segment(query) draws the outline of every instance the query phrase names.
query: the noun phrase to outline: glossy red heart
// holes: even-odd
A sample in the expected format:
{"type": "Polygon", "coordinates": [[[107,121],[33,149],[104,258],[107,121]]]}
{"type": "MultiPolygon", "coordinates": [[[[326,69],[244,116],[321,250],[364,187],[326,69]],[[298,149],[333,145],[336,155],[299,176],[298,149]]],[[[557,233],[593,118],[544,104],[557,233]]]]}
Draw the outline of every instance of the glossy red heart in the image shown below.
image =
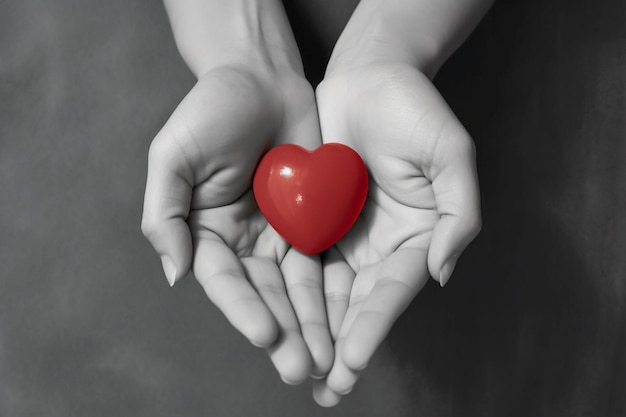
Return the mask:
{"type": "Polygon", "coordinates": [[[358,153],[348,146],[337,143],[328,143],[311,152],[297,145],[281,145],[272,149],[263,156],[256,170],[253,182],[254,195],[260,210],[273,228],[288,242],[303,253],[311,255],[318,253],[330,247],[348,231],[356,220],[365,202],[368,189],[368,176],[366,168],[358,153]]]}

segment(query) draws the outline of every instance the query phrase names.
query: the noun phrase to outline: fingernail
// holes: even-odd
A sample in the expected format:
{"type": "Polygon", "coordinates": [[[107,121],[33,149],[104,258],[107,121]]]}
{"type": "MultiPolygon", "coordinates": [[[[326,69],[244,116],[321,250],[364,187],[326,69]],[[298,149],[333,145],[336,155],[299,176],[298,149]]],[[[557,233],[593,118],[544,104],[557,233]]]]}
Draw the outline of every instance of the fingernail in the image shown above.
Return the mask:
{"type": "Polygon", "coordinates": [[[170,287],[173,287],[175,283],[177,270],[176,266],[173,262],[169,256],[165,255],[161,257],[161,260],[163,269],[170,287]]]}
{"type": "Polygon", "coordinates": [[[285,384],[290,385],[298,385],[298,382],[290,380],[281,375],[280,376],[281,379],[285,384]]]}
{"type": "Polygon", "coordinates": [[[454,258],[449,259],[443,266],[440,271],[440,284],[442,288],[447,283],[451,276],[455,267],[457,261],[457,257],[452,257],[454,258]]]}
{"type": "Polygon", "coordinates": [[[267,346],[259,342],[254,341],[249,339],[250,343],[255,347],[259,348],[263,348],[267,346]]]}
{"type": "Polygon", "coordinates": [[[351,393],[354,387],[355,386],[352,386],[347,389],[341,392],[336,393],[340,395],[342,396],[345,396],[351,393]]]}

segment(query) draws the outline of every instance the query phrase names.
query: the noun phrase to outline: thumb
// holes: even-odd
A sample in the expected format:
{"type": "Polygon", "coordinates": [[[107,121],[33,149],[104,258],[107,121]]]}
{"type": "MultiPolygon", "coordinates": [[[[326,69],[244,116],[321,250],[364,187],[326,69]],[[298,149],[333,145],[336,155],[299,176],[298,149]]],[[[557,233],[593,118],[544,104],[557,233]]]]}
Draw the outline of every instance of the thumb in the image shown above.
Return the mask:
{"type": "Polygon", "coordinates": [[[428,255],[428,265],[431,276],[444,286],[452,274],[458,258],[466,247],[480,231],[481,226],[480,203],[478,180],[476,169],[474,145],[470,137],[466,134],[449,141],[442,148],[444,157],[439,160],[444,162],[432,180],[432,185],[435,198],[440,217],[434,228],[428,255]]]}
{"type": "Polygon", "coordinates": [[[148,170],[141,227],[143,233],[152,245],[160,257],[167,280],[172,287],[177,280],[185,276],[190,269],[192,256],[192,240],[186,221],[189,210],[192,192],[193,176],[180,153],[176,140],[168,135],[167,130],[163,129],[151,144],[148,156],[148,170]]]}
{"type": "Polygon", "coordinates": [[[273,101],[267,100],[266,86],[250,73],[229,68],[218,68],[204,75],[181,102],[151,144],[148,159],[148,171],[142,222],[142,230],[161,258],[168,282],[172,285],[188,273],[191,266],[193,248],[191,234],[186,221],[189,212],[194,186],[200,199],[197,203],[204,207],[223,205],[233,201],[249,184],[248,170],[253,167],[265,142],[256,138],[270,137],[279,121],[278,105],[273,101]]]}

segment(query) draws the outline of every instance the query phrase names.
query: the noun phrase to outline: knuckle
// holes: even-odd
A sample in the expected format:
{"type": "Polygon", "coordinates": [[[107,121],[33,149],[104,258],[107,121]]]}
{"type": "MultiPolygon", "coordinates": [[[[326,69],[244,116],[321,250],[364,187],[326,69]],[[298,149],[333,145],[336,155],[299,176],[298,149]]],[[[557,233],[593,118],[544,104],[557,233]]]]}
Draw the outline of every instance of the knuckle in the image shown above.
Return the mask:
{"type": "Polygon", "coordinates": [[[159,132],[154,138],[151,143],[148,150],[148,162],[162,162],[166,163],[186,156],[186,149],[189,145],[188,144],[196,140],[196,134],[193,127],[193,123],[189,124],[189,120],[179,117],[172,116],[159,132]]]}
{"type": "MultiPolygon", "coordinates": [[[[206,290],[204,291],[212,292],[218,289],[220,285],[223,285],[225,281],[231,280],[235,277],[241,277],[242,275],[239,270],[227,268],[216,271],[206,272],[197,260],[192,264],[192,269],[197,281],[206,290]]],[[[242,296],[238,296],[229,301],[229,304],[235,309],[242,305],[248,304],[254,301],[254,298],[242,296]]]]}
{"type": "Polygon", "coordinates": [[[322,80],[317,86],[315,89],[315,94],[318,99],[326,94],[327,94],[328,86],[328,81],[326,80],[322,80]]]}
{"type": "Polygon", "coordinates": [[[299,322],[300,327],[303,333],[307,333],[309,331],[317,332],[321,330],[322,332],[327,330],[328,326],[323,320],[322,318],[310,318],[312,319],[303,320],[299,322]]]}
{"type": "Polygon", "coordinates": [[[294,280],[287,285],[288,292],[289,291],[297,290],[301,289],[306,291],[309,290],[313,290],[313,291],[321,289],[321,284],[320,280],[308,275],[303,275],[294,280]]]}
{"type": "Polygon", "coordinates": [[[325,292],[325,297],[328,302],[348,302],[349,300],[349,294],[344,292],[336,291],[325,292]]]}
{"type": "Polygon", "coordinates": [[[475,144],[471,136],[467,132],[463,132],[465,133],[454,136],[456,139],[455,147],[461,155],[474,159],[476,155],[476,149],[475,144]]]}
{"type": "Polygon", "coordinates": [[[376,282],[376,287],[381,288],[385,287],[395,289],[402,293],[412,293],[416,291],[417,287],[418,280],[410,279],[401,279],[393,275],[389,274],[385,274],[376,282]]]}
{"type": "Polygon", "coordinates": [[[150,240],[156,233],[158,229],[158,223],[152,219],[148,218],[144,216],[141,221],[141,226],[140,224],[141,230],[143,235],[150,240]]]}
{"type": "Polygon", "coordinates": [[[285,288],[280,285],[272,283],[261,283],[256,285],[256,288],[259,293],[266,297],[269,296],[282,296],[285,292],[285,288]]]}
{"type": "Polygon", "coordinates": [[[159,161],[165,158],[169,151],[166,147],[166,142],[162,138],[163,136],[157,135],[151,143],[148,150],[148,158],[149,162],[159,161]]]}

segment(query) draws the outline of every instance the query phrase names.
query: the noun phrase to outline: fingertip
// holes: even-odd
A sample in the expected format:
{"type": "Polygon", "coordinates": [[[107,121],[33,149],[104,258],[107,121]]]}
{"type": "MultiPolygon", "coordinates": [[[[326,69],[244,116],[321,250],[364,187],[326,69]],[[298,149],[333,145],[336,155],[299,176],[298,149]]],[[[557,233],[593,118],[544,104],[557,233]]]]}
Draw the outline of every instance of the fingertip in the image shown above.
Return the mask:
{"type": "Polygon", "coordinates": [[[343,397],[333,391],[328,387],[324,381],[320,380],[321,381],[314,381],[312,393],[314,401],[320,406],[323,407],[328,408],[336,406],[342,399],[343,397]]]}
{"type": "Polygon", "coordinates": [[[457,260],[457,256],[454,256],[445,262],[440,271],[439,276],[439,282],[441,287],[444,287],[450,278],[453,272],[456,265],[457,260]]]}
{"type": "Polygon", "coordinates": [[[333,391],[336,394],[340,396],[344,396],[349,394],[353,389],[354,385],[356,382],[356,377],[353,382],[347,383],[339,383],[336,381],[329,382],[328,385],[329,389],[333,391]]]}
{"type": "Polygon", "coordinates": [[[320,326],[303,326],[303,336],[312,358],[313,363],[311,377],[319,379],[327,375],[331,368],[334,360],[334,351],[331,338],[327,328],[320,326]]]}
{"type": "Polygon", "coordinates": [[[280,373],[280,378],[285,384],[295,386],[300,385],[307,379],[308,375],[304,373],[298,371],[292,372],[286,371],[288,372],[280,373]]]}
{"type": "Polygon", "coordinates": [[[307,380],[312,368],[312,360],[301,336],[295,332],[286,332],[276,343],[274,348],[270,347],[270,356],[283,382],[289,385],[298,385],[307,380]]]}
{"type": "Polygon", "coordinates": [[[177,268],[171,258],[167,255],[161,256],[161,261],[164,272],[169,285],[173,287],[177,279],[177,268]]]}
{"type": "Polygon", "coordinates": [[[264,319],[261,323],[258,321],[254,322],[250,322],[250,325],[246,326],[242,324],[241,332],[245,335],[253,346],[260,348],[267,348],[275,342],[278,336],[278,328],[276,322],[271,317],[264,319]]]}
{"type": "Polygon", "coordinates": [[[371,358],[368,352],[363,349],[361,343],[353,339],[347,338],[343,346],[342,353],[342,359],[347,368],[355,372],[361,372],[366,368],[371,358]]]}
{"type": "Polygon", "coordinates": [[[253,345],[260,348],[267,348],[276,342],[279,336],[278,325],[275,318],[260,299],[255,298],[246,300],[244,297],[245,302],[237,302],[223,310],[231,324],[253,345]]]}
{"type": "Polygon", "coordinates": [[[466,219],[462,219],[456,216],[446,216],[441,218],[435,226],[428,254],[428,269],[431,276],[436,281],[443,287],[447,283],[451,276],[458,259],[466,248],[478,234],[481,228],[480,214],[477,214],[466,219]]]}
{"type": "Polygon", "coordinates": [[[302,384],[306,378],[303,379],[299,377],[294,378],[296,379],[290,379],[292,378],[288,375],[280,374],[280,377],[283,382],[288,385],[295,386],[302,384]]]}
{"type": "Polygon", "coordinates": [[[310,370],[310,366],[302,361],[297,364],[293,364],[289,369],[284,370],[280,373],[282,381],[289,385],[299,385],[308,379],[308,377],[310,370]]]}
{"type": "Polygon", "coordinates": [[[310,377],[313,379],[322,379],[326,377],[332,367],[333,357],[329,356],[329,360],[317,358],[314,357],[313,364],[313,368],[310,377]]]}
{"type": "Polygon", "coordinates": [[[333,360],[333,355],[328,355],[327,357],[328,359],[324,358],[320,359],[319,357],[317,358],[314,357],[314,364],[312,372],[310,376],[314,379],[321,379],[325,377],[329,372],[332,366],[333,360]]]}
{"type": "Polygon", "coordinates": [[[192,250],[191,236],[188,228],[185,222],[179,218],[164,220],[142,220],[142,232],[160,257],[162,269],[171,288],[178,281],[185,277],[191,268],[192,256],[192,250]]]}
{"type": "Polygon", "coordinates": [[[342,360],[335,360],[334,365],[326,380],[327,387],[335,393],[339,395],[346,395],[351,392],[360,375],[360,372],[349,368],[342,360]]]}

